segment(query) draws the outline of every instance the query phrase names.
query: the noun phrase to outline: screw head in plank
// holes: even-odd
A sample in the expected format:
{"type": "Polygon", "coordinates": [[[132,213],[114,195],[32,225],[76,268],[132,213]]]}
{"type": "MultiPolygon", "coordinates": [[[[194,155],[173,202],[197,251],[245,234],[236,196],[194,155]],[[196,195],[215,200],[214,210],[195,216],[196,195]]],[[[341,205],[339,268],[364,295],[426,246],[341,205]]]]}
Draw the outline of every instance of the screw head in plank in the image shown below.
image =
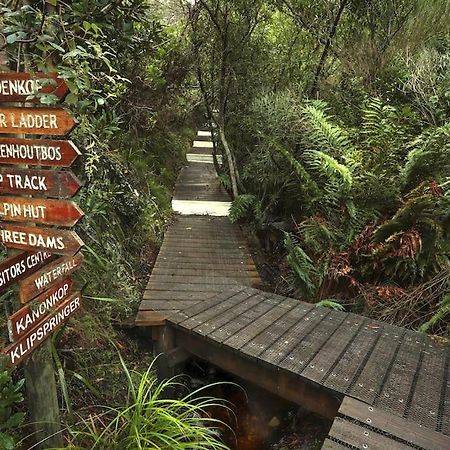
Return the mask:
{"type": "Polygon", "coordinates": [[[78,149],[72,141],[58,140],[28,139],[10,138],[0,138],[0,164],[17,165],[25,165],[60,167],[70,167],[73,163],[81,154],[78,149]]]}
{"type": "Polygon", "coordinates": [[[71,278],[67,278],[52,286],[46,291],[38,296],[31,302],[24,306],[9,317],[8,322],[8,328],[11,342],[16,341],[43,320],[49,312],[50,312],[69,296],[73,285],[71,278]]]}
{"type": "Polygon", "coordinates": [[[70,296],[67,300],[63,301],[58,307],[41,322],[32,329],[16,342],[7,347],[2,351],[8,358],[7,366],[14,367],[21,363],[26,358],[48,337],[69,319],[81,306],[81,292],[78,291],[70,296]]]}
{"type": "Polygon", "coordinates": [[[69,134],[75,127],[79,123],[67,111],[61,108],[35,107],[27,107],[23,108],[17,107],[8,107],[0,106],[0,133],[5,134],[15,134],[17,133],[39,135],[58,136],[63,136],[69,134]]]}
{"type": "Polygon", "coordinates": [[[47,228],[27,226],[20,226],[7,223],[0,223],[0,241],[8,248],[15,248],[23,250],[38,250],[47,251],[59,255],[73,255],[78,252],[84,244],[80,237],[73,231],[54,228],[47,228]]]}
{"type": "Polygon", "coordinates": [[[0,216],[4,221],[25,222],[49,225],[57,225],[67,227],[74,226],[84,215],[83,211],[72,201],[44,199],[21,197],[0,196],[0,216]]]}
{"type": "Polygon", "coordinates": [[[32,100],[27,100],[28,97],[33,96],[37,93],[52,94],[58,97],[61,101],[70,90],[64,80],[60,79],[56,73],[45,73],[39,72],[33,73],[15,72],[10,73],[0,73],[0,102],[5,102],[28,101],[39,102],[39,98],[35,96],[32,100]]]}
{"type": "Polygon", "coordinates": [[[81,181],[70,171],[41,170],[19,169],[12,167],[2,167],[0,170],[0,194],[27,194],[34,195],[57,198],[69,198],[75,195],[81,187],[81,181]]]}
{"type": "Polygon", "coordinates": [[[26,303],[49,288],[53,284],[65,278],[73,273],[80,268],[83,260],[83,255],[80,253],[71,257],[62,257],[36,272],[27,278],[19,282],[19,296],[21,303],[26,303]]]}
{"type": "Polygon", "coordinates": [[[38,252],[22,252],[9,258],[0,262],[0,292],[2,292],[14,283],[32,274],[49,262],[57,258],[57,256],[47,252],[40,251],[38,252]]]}

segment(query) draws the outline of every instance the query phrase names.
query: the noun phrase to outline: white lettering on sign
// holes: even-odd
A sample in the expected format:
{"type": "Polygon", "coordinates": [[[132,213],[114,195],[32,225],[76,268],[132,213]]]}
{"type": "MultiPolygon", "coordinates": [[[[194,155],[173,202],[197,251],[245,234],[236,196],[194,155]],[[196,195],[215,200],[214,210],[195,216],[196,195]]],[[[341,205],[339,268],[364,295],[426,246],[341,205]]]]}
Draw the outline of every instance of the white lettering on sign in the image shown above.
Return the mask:
{"type": "Polygon", "coordinates": [[[56,291],[44,299],[43,301],[36,305],[30,305],[30,311],[14,323],[14,328],[17,335],[25,333],[28,329],[48,312],[54,308],[54,306],[61,302],[67,295],[71,284],[67,282],[56,291]]]}
{"type": "Polygon", "coordinates": [[[39,233],[34,233],[17,231],[13,231],[2,229],[1,228],[0,233],[1,241],[5,244],[12,244],[27,245],[31,247],[44,247],[51,250],[64,250],[65,246],[64,241],[62,237],[49,236],[45,236],[39,233]]]}
{"type": "Polygon", "coordinates": [[[45,252],[37,252],[36,254],[30,255],[25,259],[21,261],[16,263],[0,272],[0,287],[24,274],[27,270],[31,269],[47,259],[51,257],[51,253],[45,252]]]}
{"type": "Polygon", "coordinates": [[[17,217],[35,219],[45,219],[46,206],[40,205],[20,204],[5,202],[3,202],[2,207],[3,211],[0,210],[0,214],[2,213],[9,218],[13,218],[17,217]]]}
{"type": "Polygon", "coordinates": [[[54,314],[37,326],[33,331],[29,333],[24,341],[12,346],[8,348],[8,352],[12,366],[17,363],[26,356],[45,339],[58,327],[63,323],[80,307],[81,299],[80,295],[76,295],[73,299],[67,302],[67,304],[61,304],[54,314]]]}
{"type": "Polygon", "coordinates": [[[13,113],[0,113],[0,128],[26,128],[32,129],[36,128],[51,129],[58,129],[57,120],[57,116],[54,114],[24,113],[20,113],[18,117],[13,113]]]}
{"type": "Polygon", "coordinates": [[[20,95],[25,96],[32,95],[41,90],[43,86],[43,82],[40,80],[0,80],[0,94],[5,96],[20,95]]]}
{"type": "Polygon", "coordinates": [[[43,161],[60,161],[62,157],[60,147],[39,145],[17,144],[0,144],[0,159],[35,159],[43,161]]]}
{"type": "Polygon", "coordinates": [[[16,174],[10,174],[6,173],[5,175],[0,174],[0,183],[4,183],[4,177],[6,176],[7,185],[9,183],[9,188],[18,189],[29,189],[37,191],[47,191],[46,178],[45,176],[31,175],[33,176],[28,175],[16,174]]]}
{"type": "Polygon", "coordinates": [[[55,280],[65,274],[69,272],[75,267],[76,267],[76,263],[75,258],[71,260],[63,263],[57,266],[50,271],[43,273],[40,277],[35,280],[35,285],[39,290],[50,284],[55,280]]]}

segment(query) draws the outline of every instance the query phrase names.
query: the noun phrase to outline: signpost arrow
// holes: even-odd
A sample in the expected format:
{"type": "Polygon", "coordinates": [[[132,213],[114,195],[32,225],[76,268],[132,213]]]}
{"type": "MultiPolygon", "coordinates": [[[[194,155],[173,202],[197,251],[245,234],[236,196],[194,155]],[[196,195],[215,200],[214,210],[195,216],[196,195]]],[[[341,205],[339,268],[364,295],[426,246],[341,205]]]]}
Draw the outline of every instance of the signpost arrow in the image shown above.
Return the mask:
{"type": "Polygon", "coordinates": [[[83,254],[78,254],[71,257],[62,257],[36,272],[29,277],[19,282],[19,296],[22,303],[26,303],[49,288],[54,283],[66,277],[76,271],[81,266],[83,259],[83,254]]]}
{"type": "Polygon", "coordinates": [[[43,199],[38,199],[19,197],[0,196],[0,216],[6,221],[27,222],[50,225],[58,225],[68,227],[75,225],[84,215],[83,211],[72,201],[43,199]]]}
{"type": "Polygon", "coordinates": [[[62,255],[74,255],[84,244],[78,235],[73,231],[56,229],[57,228],[46,228],[19,226],[6,223],[2,223],[0,227],[0,240],[7,248],[16,248],[26,250],[41,250],[48,251],[55,254],[62,255]]]}
{"type": "MultiPolygon", "coordinates": [[[[28,97],[39,93],[52,94],[56,95],[61,100],[68,93],[69,89],[65,81],[59,78],[56,73],[46,73],[38,72],[33,74],[27,73],[0,73],[0,102],[9,102],[26,101],[28,97]]],[[[35,97],[32,101],[38,102],[39,98],[35,97]]]]}
{"type": "Polygon", "coordinates": [[[0,164],[29,165],[33,165],[59,167],[70,167],[77,158],[81,154],[72,141],[32,139],[5,138],[0,138],[0,164]]]}
{"type": "Polygon", "coordinates": [[[69,278],[68,278],[56,284],[33,300],[33,302],[26,305],[9,317],[8,322],[8,327],[11,341],[16,341],[22,336],[39,323],[46,317],[47,313],[51,311],[58,305],[67,298],[71,291],[74,282],[69,278]]]}
{"type": "Polygon", "coordinates": [[[22,252],[5,260],[0,263],[0,292],[2,292],[16,281],[18,281],[35,272],[49,262],[57,257],[48,252],[22,252]]]}
{"type": "Polygon", "coordinates": [[[63,136],[71,132],[77,123],[71,115],[63,109],[59,108],[37,107],[26,108],[14,107],[6,107],[0,106],[0,133],[12,134],[21,133],[26,134],[63,136]]]}
{"type": "Polygon", "coordinates": [[[0,168],[0,194],[27,194],[58,198],[68,198],[74,196],[81,187],[81,183],[75,175],[70,171],[37,170],[19,169],[8,167],[0,168]]]}
{"type": "Polygon", "coordinates": [[[71,317],[81,306],[81,292],[76,292],[58,306],[53,313],[23,336],[21,339],[4,349],[2,353],[8,355],[8,365],[11,367],[17,366],[28,356],[50,335],[71,317]]]}

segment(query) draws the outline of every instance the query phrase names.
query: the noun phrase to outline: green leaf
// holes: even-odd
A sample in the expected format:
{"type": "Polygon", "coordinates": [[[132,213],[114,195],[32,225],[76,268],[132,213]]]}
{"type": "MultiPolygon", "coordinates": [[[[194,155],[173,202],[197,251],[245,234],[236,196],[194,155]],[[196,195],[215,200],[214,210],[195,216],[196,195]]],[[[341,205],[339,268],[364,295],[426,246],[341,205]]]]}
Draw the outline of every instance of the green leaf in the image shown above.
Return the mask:
{"type": "Polygon", "coordinates": [[[13,438],[10,436],[4,433],[0,432],[0,443],[2,446],[2,450],[14,450],[15,446],[15,442],[13,438]]]}
{"type": "Polygon", "coordinates": [[[57,5],[57,1],[59,0],[46,0],[46,4],[47,3],[51,5],[56,7],[57,5]]]}

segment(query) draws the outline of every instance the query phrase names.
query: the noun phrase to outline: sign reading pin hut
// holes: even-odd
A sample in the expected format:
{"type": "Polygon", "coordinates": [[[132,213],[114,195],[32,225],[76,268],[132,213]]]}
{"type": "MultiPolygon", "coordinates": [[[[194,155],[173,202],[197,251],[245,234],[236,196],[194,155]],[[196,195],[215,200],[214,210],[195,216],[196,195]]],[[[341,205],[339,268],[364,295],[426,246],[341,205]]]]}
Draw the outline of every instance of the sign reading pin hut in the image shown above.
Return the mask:
{"type": "Polygon", "coordinates": [[[1,352],[8,357],[9,366],[17,366],[49,336],[73,315],[81,306],[81,292],[72,293],[73,282],[69,276],[81,266],[83,258],[79,251],[83,243],[77,234],[69,228],[75,225],[83,216],[83,212],[73,201],[65,200],[75,195],[82,185],[69,168],[81,153],[71,141],[48,139],[42,139],[36,136],[67,136],[77,125],[76,120],[63,108],[37,106],[40,94],[51,94],[62,100],[69,90],[66,83],[54,74],[0,73],[0,102],[33,102],[36,106],[28,107],[0,106],[0,143],[0,242],[8,248],[17,249],[22,251],[0,263],[0,292],[19,281],[19,299],[25,305],[9,317],[8,325],[11,344],[1,352]],[[18,139],[14,134],[24,134],[32,137],[18,139]],[[40,166],[33,169],[24,169],[23,166],[40,166]],[[54,170],[54,168],[66,168],[66,170],[54,170]]]}

